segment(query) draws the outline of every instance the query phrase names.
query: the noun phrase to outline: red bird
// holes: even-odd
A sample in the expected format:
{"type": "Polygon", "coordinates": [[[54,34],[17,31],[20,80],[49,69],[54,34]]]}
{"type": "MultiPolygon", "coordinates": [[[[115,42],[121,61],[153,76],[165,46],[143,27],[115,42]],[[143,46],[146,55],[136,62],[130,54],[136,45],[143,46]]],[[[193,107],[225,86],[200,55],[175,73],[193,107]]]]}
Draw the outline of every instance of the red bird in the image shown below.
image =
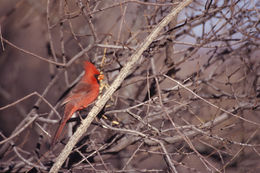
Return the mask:
{"type": "Polygon", "coordinates": [[[60,124],[60,125],[55,134],[52,144],[55,144],[59,137],[66,123],[72,116],[76,111],[81,110],[85,108],[90,104],[98,97],[99,93],[99,81],[103,79],[104,76],[99,72],[93,64],[87,61],[84,62],[84,67],[85,73],[84,75],[77,85],[72,89],[67,98],[63,101],[62,105],[65,105],[64,115],[60,124]]]}

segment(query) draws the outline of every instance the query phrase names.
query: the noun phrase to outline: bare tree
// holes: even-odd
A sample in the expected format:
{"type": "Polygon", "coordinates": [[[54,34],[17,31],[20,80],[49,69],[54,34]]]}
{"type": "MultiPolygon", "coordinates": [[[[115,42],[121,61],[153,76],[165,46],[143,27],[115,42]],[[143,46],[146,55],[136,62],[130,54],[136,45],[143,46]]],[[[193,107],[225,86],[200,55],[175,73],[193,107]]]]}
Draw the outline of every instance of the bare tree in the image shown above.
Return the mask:
{"type": "Polygon", "coordinates": [[[11,1],[1,1],[0,14],[1,67],[0,104],[1,139],[0,144],[0,172],[15,172],[39,171],[104,172],[260,172],[259,136],[260,116],[260,59],[259,54],[260,34],[259,2],[235,0],[229,1],[200,0],[172,1],[113,0],[33,1],[29,0],[11,1]],[[92,61],[103,73],[108,87],[100,93],[100,98],[88,108],[79,112],[67,124],[59,143],[53,147],[49,145],[63,113],[63,108],[60,104],[70,89],[82,77],[82,60],[92,61]]]}

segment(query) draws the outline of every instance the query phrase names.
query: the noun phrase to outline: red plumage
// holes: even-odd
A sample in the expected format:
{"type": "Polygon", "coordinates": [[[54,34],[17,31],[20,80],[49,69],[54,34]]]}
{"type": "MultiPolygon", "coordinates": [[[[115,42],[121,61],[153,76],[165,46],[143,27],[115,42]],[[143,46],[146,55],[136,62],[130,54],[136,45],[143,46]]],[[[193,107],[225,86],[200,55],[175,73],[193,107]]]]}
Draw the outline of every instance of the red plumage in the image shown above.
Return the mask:
{"type": "Polygon", "coordinates": [[[90,104],[98,97],[99,93],[99,84],[98,80],[102,80],[104,78],[103,77],[93,64],[87,61],[84,62],[84,67],[85,73],[84,75],[79,82],[71,91],[67,97],[63,102],[62,105],[65,105],[64,114],[64,115],[58,129],[57,130],[53,139],[53,144],[55,144],[59,137],[66,123],[72,116],[76,111],[81,110],[85,108],[90,104]]]}

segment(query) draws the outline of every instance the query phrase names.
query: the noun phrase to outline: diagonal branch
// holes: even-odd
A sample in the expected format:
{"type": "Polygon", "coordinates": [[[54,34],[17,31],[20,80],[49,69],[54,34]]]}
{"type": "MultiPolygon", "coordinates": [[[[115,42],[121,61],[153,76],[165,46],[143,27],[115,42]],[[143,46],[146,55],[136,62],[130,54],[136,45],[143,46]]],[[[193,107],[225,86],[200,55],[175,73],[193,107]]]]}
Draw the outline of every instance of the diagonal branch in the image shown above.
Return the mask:
{"type": "Polygon", "coordinates": [[[58,172],[58,171],[72,150],[73,148],[80,138],[87,130],[89,126],[96,116],[101,110],[106,103],[110,98],[112,95],[121,84],[124,80],[128,74],[130,74],[135,65],[140,58],[142,54],[159,34],[163,27],[164,27],[169,24],[169,23],[179,12],[193,1],[194,0],[187,0],[185,1],[180,3],[174,8],[172,10],[154,29],[150,34],[143,42],[136,51],[130,58],[129,60],[122,69],[117,77],[112,84],[106,91],[102,97],[97,101],[95,106],[92,109],[87,117],[83,120],[81,125],[70,139],[66,146],[64,148],[61,153],[58,157],[57,160],[51,169],[50,172],[54,173],[58,172]]]}

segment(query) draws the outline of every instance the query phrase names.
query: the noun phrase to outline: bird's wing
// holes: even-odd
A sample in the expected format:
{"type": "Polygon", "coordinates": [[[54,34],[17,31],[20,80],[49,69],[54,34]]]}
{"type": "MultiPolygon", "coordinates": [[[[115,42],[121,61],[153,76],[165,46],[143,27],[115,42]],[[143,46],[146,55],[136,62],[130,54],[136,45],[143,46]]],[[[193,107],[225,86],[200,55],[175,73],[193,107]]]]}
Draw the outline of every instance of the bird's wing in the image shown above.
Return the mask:
{"type": "Polygon", "coordinates": [[[82,96],[86,96],[87,95],[92,91],[92,87],[94,87],[92,85],[87,83],[79,82],[70,92],[66,99],[63,101],[61,105],[67,104],[67,103],[71,101],[76,102],[80,100],[82,96]]]}

